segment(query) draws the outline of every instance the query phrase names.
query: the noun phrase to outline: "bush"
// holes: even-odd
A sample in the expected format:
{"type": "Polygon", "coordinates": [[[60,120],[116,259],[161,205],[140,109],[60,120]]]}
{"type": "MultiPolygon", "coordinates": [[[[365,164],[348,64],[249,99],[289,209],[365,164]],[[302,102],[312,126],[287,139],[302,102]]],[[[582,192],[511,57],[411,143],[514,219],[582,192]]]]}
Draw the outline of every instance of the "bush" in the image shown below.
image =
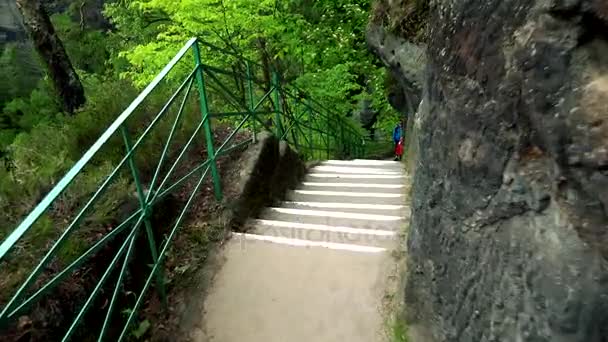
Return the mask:
{"type": "MultiPolygon", "coordinates": [[[[126,80],[118,80],[89,75],[82,78],[88,95],[87,104],[72,117],[46,107],[43,118],[28,131],[19,133],[6,149],[5,161],[0,168],[0,241],[5,238],[100,136],[137,95],[138,91],[126,80]]],[[[125,155],[125,146],[119,132],[111,138],[21,240],[4,262],[10,277],[0,283],[0,303],[5,302],[25,276],[41,258],[125,155]]],[[[110,228],[123,219],[122,207],[135,192],[133,181],[128,165],[124,165],[110,185],[81,221],[80,225],[68,239],[60,250],[52,268],[56,270],[70,263],[110,228]]],[[[169,115],[161,120],[135,154],[135,161],[143,180],[147,181],[154,170],[175,116],[169,115]]],[[[175,84],[161,84],[160,88],[148,98],[125,124],[134,142],[169,98],[169,88],[175,84]]],[[[174,156],[187,140],[200,119],[196,98],[191,94],[181,121],[181,128],[174,137],[173,147],[169,151],[169,157],[174,156]]],[[[14,102],[11,108],[19,108],[26,113],[33,112],[45,97],[41,90],[27,99],[14,102]]],[[[174,115],[179,104],[178,99],[169,110],[174,115]]]]}
{"type": "Polygon", "coordinates": [[[6,104],[0,116],[1,120],[0,131],[0,152],[6,152],[7,147],[11,144],[19,132],[28,132],[41,123],[48,122],[60,113],[60,107],[58,102],[50,85],[45,81],[41,81],[37,87],[30,93],[29,97],[16,98],[6,104]]]}
{"type": "MultiPolygon", "coordinates": [[[[84,152],[101,134],[120,112],[116,108],[123,108],[131,100],[135,90],[122,81],[103,81],[88,76],[85,83],[90,93],[89,101],[79,113],[72,117],[64,115],[53,102],[50,90],[36,89],[28,100],[14,100],[7,107],[6,112],[19,117],[18,122],[28,129],[16,135],[13,141],[6,147],[5,164],[0,175],[0,181],[3,185],[0,189],[0,216],[5,225],[0,232],[0,238],[4,237],[17,223],[56,182],[81,156],[84,152]],[[111,87],[124,90],[120,92],[109,92],[111,87]]],[[[7,143],[16,130],[2,130],[3,135],[8,136],[4,139],[7,143]]]]}
{"type": "Polygon", "coordinates": [[[36,86],[43,74],[38,62],[37,56],[30,44],[26,43],[7,43],[2,51],[0,49],[0,81],[0,111],[4,104],[14,98],[27,96],[36,86]],[[4,80],[11,80],[9,82],[4,80]]]}

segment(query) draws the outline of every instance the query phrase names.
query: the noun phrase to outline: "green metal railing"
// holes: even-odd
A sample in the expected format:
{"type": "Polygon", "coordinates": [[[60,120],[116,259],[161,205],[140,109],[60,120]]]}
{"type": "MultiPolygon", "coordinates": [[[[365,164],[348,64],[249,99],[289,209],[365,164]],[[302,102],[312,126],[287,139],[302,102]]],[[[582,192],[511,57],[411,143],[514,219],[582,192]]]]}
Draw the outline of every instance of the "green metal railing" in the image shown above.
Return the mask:
{"type": "Polygon", "coordinates": [[[260,81],[260,65],[239,56],[230,55],[236,67],[231,70],[225,70],[203,63],[199,43],[208,48],[208,44],[193,39],[185,44],[177,54],[130,105],[119,116],[18,226],[0,245],[0,269],[6,275],[7,263],[18,261],[20,251],[27,246],[28,235],[42,217],[52,217],[54,208],[63,195],[71,191],[75,180],[87,168],[96,167],[94,161],[103,149],[122,140],[124,153],[100,184],[84,199],[72,218],[61,227],[56,221],[52,227],[60,231],[58,238],[51,243],[0,310],[0,327],[10,326],[22,315],[26,314],[42,299],[53,294],[54,290],[101,250],[113,246],[112,258],[88,293],[86,298],[66,329],[63,341],[68,340],[76,334],[86,314],[93,306],[101,291],[112,291],[98,335],[98,341],[107,340],[112,326],[112,339],[123,340],[129,336],[131,327],[150,287],[154,285],[162,302],[166,303],[164,264],[167,252],[207,176],[211,177],[215,197],[219,202],[223,195],[217,159],[255,141],[256,133],[262,130],[270,130],[279,138],[286,141],[308,159],[351,157],[362,155],[362,138],[359,127],[342,114],[331,111],[306,96],[304,90],[283,83],[279,74],[273,71],[270,82],[260,81]],[[59,270],[48,268],[68,239],[87,225],[87,217],[93,213],[97,204],[124,174],[130,175],[139,206],[128,214],[125,219],[100,236],[59,270]],[[143,287],[122,322],[116,322],[119,297],[140,232],[145,235],[151,258],[143,287]],[[189,183],[194,184],[185,202],[162,241],[157,241],[153,229],[152,215],[160,201],[189,183]],[[134,129],[135,112],[160,84],[175,84],[177,88],[154,117],[145,116],[147,124],[138,126],[141,130],[134,129]],[[138,152],[153,134],[164,136],[164,144],[158,151],[158,163],[144,177],[138,162],[138,152]],[[189,164],[188,172],[176,173],[180,163],[189,158],[188,149],[198,143],[206,148],[206,157],[189,164]],[[233,124],[234,128],[224,141],[216,145],[212,123],[222,121],[233,124]],[[183,124],[184,117],[199,117],[190,128],[183,124]],[[234,143],[236,133],[245,134],[251,138],[234,143]],[[185,144],[176,147],[174,141],[180,136],[185,144]],[[191,65],[186,57],[190,51],[195,62],[191,65]],[[161,132],[155,131],[162,123],[169,122],[161,132]],[[170,108],[176,108],[174,117],[169,117],[170,108]],[[198,94],[190,96],[194,87],[198,94]],[[185,78],[180,80],[177,76],[185,74],[185,78]],[[121,327],[118,333],[114,332],[117,326],[121,327]]]}

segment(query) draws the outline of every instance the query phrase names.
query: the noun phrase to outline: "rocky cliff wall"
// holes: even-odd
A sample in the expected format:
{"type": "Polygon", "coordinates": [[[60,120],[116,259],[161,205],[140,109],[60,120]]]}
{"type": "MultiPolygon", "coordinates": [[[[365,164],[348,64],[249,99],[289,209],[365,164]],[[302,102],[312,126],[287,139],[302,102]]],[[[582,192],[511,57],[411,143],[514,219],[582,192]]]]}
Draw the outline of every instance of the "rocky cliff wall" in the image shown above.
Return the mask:
{"type": "Polygon", "coordinates": [[[410,256],[406,289],[407,309],[411,325],[427,327],[436,341],[467,341],[608,342],[608,2],[603,0],[435,0],[431,2],[428,26],[427,66],[424,74],[423,101],[415,121],[417,156],[413,195],[413,212],[408,247],[410,256]]]}
{"type": "Polygon", "coordinates": [[[389,31],[379,23],[371,22],[368,27],[366,37],[367,44],[370,48],[383,62],[389,70],[392,78],[396,79],[396,83],[394,89],[389,89],[389,94],[388,99],[390,104],[404,115],[413,115],[420,101],[421,92],[424,76],[424,67],[426,63],[425,56],[425,47],[421,44],[413,44],[389,31]]]}

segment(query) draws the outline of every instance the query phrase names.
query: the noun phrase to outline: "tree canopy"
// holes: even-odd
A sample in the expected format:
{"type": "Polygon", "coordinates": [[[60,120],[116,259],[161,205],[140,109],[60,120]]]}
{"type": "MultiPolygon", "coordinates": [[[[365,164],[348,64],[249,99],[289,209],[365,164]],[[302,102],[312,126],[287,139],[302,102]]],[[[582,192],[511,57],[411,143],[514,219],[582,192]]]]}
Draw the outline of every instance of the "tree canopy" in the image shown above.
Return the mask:
{"type": "MultiPolygon", "coordinates": [[[[364,33],[371,5],[370,1],[314,1],[308,0],[286,1],[266,0],[262,1],[248,0],[146,0],[142,1],[121,1],[107,5],[105,12],[115,26],[114,35],[121,36],[125,45],[118,55],[128,61],[129,67],[121,72],[121,76],[132,79],[139,86],[146,84],[170,59],[187,39],[195,36],[214,45],[224,47],[255,60],[265,59],[286,78],[309,90],[313,96],[345,113],[355,110],[359,101],[364,98],[375,99],[381,110],[387,109],[383,94],[383,70],[366,49],[364,33]],[[372,92],[381,96],[371,96],[372,92]]],[[[220,54],[204,54],[205,62],[226,68],[230,66],[220,54]]]]}

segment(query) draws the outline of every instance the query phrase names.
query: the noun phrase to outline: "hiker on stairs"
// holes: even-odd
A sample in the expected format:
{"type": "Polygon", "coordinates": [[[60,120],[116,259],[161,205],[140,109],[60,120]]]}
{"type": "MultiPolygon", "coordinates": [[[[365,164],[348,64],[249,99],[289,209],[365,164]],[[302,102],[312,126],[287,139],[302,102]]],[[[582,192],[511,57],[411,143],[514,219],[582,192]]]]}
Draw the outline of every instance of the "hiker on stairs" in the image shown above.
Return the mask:
{"type": "Polygon", "coordinates": [[[403,151],[403,131],[402,122],[399,122],[396,126],[393,131],[393,139],[395,146],[394,150],[395,152],[395,161],[400,160],[402,159],[403,151]]]}

